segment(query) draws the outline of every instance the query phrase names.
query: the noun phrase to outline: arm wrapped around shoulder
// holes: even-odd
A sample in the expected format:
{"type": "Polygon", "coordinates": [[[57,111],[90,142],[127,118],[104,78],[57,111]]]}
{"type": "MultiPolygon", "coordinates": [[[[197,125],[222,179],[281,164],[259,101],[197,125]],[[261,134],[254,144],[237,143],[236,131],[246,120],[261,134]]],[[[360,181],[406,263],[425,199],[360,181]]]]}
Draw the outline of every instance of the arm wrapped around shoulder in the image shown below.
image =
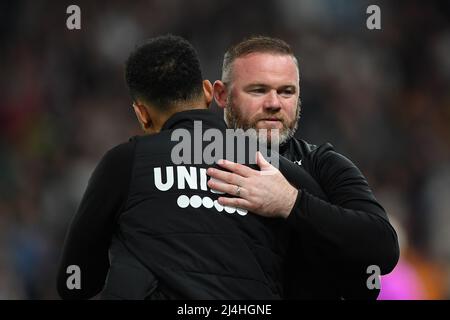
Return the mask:
{"type": "Polygon", "coordinates": [[[330,144],[325,144],[314,151],[311,155],[311,172],[328,198],[324,200],[304,190],[299,193],[296,203],[288,219],[289,223],[295,227],[307,228],[311,237],[310,241],[329,258],[329,262],[334,265],[341,266],[342,270],[357,270],[365,273],[368,266],[373,265],[378,266],[382,274],[387,274],[393,270],[399,260],[399,248],[397,235],[389,220],[383,207],[378,203],[361,171],[347,158],[335,152],[330,144]]]}

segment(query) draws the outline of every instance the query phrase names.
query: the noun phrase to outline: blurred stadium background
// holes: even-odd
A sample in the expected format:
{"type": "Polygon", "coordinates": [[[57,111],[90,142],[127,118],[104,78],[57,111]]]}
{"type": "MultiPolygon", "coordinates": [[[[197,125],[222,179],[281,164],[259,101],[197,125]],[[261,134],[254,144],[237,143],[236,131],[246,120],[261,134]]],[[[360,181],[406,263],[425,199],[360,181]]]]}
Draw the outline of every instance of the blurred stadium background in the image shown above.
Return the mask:
{"type": "Polygon", "coordinates": [[[448,299],[450,294],[450,4],[446,1],[381,1],[333,0],[211,1],[154,0],[129,3],[122,1],[0,1],[0,299],[56,299],[55,272],[67,226],[76,209],[93,168],[108,149],[140,133],[123,80],[123,61],[134,45],[146,38],[171,32],[186,37],[198,48],[205,77],[213,81],[219,78],[223,53],[229,45],[249,35],[260,34],[281,37],[293,46],[300,61],[303,113],[297,135],[316,145],[329,141],[342,153],[354,161],[364,173],[399,231],[402,248],[401,261],[392,275],[383,278],[382,299],[448,299]],[[381,7],[382,30],[369,31],[366,27],[366,7],[375,3],[381,7]],[[81,7],[81,30],[70,31],[66,27],[66,9],[71,3],[81,7]]]}

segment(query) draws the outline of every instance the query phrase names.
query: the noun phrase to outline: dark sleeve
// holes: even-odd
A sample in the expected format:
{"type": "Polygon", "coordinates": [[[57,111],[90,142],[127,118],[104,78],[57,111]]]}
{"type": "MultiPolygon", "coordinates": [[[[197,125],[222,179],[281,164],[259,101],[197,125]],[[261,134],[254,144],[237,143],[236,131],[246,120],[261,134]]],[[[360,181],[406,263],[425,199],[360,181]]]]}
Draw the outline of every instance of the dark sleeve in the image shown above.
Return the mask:
{"type": "Polygon", "coordinates": [[[79,207],[68,229],[63,249],[57,277],[57,290],[62,299],[87,299],[93,297],[101,291],[104,285],[109,266],[108,251],[115,225],[116,217],[126,201],[131,173],[134,153],[135,139],[130,139],[129,143],[124,143],[112,149],[105,154],[91,176],[79,207]],[[67,280],[71,275],[66,272],[69,265],[77,265],[80,269],[81,289],[69,289],[66,284],[67,280]]]}
{"type": "Polygon", "coordinates": [[[305,226],[314,231],[315,239],[310,240],[319,242],[324,255],[329,257],[330,267],[340,267],[344,271],[350,273],[354,272],[364,274],[369,265],[378,265],[382,274],[390,273],[397,263],[399,256],[399,249],[397,236],[387,217],[386,213],[374,196],[365,178],[358,168],[348,159],[334,151],[331,145],[327,144],[314,151],[311,170],[314,176],[320,184],[328,199],[327,201],[321,199],[305,190],[300,189],[296,202],[288,218],[288,223],[298,230],[305,226]]]}

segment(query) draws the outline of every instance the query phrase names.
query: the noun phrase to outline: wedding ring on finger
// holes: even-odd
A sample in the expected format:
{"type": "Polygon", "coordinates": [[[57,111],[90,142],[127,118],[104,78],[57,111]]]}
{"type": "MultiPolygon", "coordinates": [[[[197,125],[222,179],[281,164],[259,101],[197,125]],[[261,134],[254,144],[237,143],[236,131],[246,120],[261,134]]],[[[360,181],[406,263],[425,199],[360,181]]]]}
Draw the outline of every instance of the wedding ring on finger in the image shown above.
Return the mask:
{"type": "Polygon", "coordinates": [[[238,196],[240,196],[241,187],[239,186],[237,186],[236,192],[236,196],[240,197],[238,196]]]}

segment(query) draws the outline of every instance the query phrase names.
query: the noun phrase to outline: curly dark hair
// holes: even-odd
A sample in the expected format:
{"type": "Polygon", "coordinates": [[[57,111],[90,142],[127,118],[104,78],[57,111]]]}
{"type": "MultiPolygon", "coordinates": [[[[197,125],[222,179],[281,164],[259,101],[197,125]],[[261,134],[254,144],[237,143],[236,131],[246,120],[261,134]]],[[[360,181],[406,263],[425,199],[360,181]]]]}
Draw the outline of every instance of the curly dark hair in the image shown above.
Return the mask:
{"type": "Polygon", "coordinates": [[[190,101],[201,96],[202,92],[202,84],[203,78],[197,53],[193,47],[188,41],[181,37],[172,35],[164,35],[149,40],[139,46],[131,53],[126,62],[125,73],[126,82],[131,96],[134,101],[139,98],[156,106],[161,109],[168,109],[175,103],[190,101]]]}

